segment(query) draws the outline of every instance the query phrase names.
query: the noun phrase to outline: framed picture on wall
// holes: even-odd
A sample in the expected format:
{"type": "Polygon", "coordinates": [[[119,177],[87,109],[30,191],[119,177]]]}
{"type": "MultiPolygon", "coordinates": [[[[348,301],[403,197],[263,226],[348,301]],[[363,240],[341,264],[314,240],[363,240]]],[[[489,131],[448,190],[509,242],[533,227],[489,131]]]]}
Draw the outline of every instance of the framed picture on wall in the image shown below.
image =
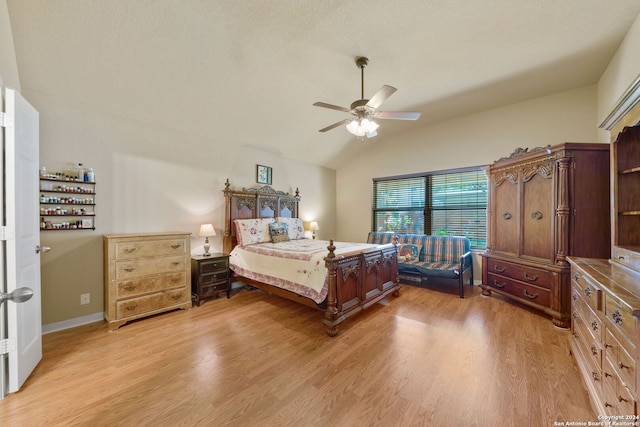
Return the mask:
{"type": "Polygon", "coordinates": [[[257,165],[257,183],[271,185],[272,183],[272,168],[267,166],[259,165],[257,165]]]}

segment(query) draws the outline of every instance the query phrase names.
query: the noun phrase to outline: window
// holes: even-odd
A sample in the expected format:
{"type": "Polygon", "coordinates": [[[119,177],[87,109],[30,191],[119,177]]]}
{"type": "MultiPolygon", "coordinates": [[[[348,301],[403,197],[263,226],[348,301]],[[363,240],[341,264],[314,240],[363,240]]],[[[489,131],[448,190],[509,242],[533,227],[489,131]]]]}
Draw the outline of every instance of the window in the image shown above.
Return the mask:
{"type": "Polygon", "coordinates": [[[456,235],[469,237],[472,248],[486,248],[486,238],[487,178],[483,167],[434,172],[396,177],[378,178],[373,179],[373,195],[372,218],[374,231],[392,231],[400,233],[413,233],[435,235],[456,235]]]}

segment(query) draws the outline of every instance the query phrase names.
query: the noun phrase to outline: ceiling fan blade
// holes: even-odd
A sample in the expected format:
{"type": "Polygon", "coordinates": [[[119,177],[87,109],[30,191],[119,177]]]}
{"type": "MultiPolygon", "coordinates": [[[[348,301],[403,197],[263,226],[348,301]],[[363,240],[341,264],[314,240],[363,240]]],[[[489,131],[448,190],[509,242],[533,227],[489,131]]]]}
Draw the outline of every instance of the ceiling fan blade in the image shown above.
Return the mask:
{"type": "Polygon", "coordinates": [[[324,128],[319,130],[319,132],[325,132],[329,130],[333,129],[341,125],[349,123],[352,119],[345,119],[328,126],[324,128]]]}
{"type": "Polygon", "coordinates": [[[350,112],[350,110],[344,107],[337,106],[335,105],[329,104],[322,102],[316,102],[312,105],[316,106],[331,109],[346,112],[350,112]]]}
{"type": "Polygon", "coordinates": [[[398,90],[391,86],[385,85],[367,102],[366,106],[376,109],[389,97],[398,90]]]}
{"type": "Polygon", "coordinates": [[[373,115],[374,118],[383,119],[406,120],[417,120],[421,116],[421,112],[387,112],[381,111],[379,112],[375,112],[373,115]]]}

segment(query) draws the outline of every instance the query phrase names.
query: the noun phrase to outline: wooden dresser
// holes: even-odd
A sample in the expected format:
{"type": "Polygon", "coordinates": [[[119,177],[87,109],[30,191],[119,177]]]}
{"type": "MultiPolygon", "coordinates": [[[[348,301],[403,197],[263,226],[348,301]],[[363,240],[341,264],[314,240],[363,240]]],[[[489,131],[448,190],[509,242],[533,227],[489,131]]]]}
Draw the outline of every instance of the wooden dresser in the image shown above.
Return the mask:
{"type": "Polygon", "coordinates": [[[487,251],[483,254],[482,293],[487,296],[495,292],[549,314],[555,325],[566,328],[570,327],[570,267],[566,257],[570,255],[589,257],[608,257],[610,252],[609,171],[609,144],[564,143],[555,146],[517,150],[508,157],[498,160],[489,169],[489,180],[487,251]]]}
{"type": "Polygon", "coordinates": [[[640,297],[629,290],[637,287],[640,282],[640,276],[607,259],[571,258],[572,296],[572,336],[570,340],[571,349],[589,393],[594,410],[597,414],[618,415],[626,416],[638,414],[638,388],[639,382],[636,361],[640,360],[639,343],[640,297]]]}
{"type": "Polygon", "coordinates": [[[109,330],[113,330],[132,320],[174,309],[188,309],[192,307],[191,296],[190,233],[178,232],[162,233],[103,235],[104,251],[104,316],[108,323],[109,330]]]}

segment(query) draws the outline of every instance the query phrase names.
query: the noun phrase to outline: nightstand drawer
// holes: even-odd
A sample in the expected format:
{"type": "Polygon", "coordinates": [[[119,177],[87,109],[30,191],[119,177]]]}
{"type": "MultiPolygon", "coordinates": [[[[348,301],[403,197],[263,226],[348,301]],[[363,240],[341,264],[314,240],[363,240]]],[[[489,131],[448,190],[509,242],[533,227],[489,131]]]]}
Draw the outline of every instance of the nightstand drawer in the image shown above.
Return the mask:
{"type": "Polygon", "coordinates": [[[199,274],[205,274],[214,272],[219,271],[228,271],[228,258],[223,258],[225,259],[220,259],[208,261],[203,261],[199,262],[199,274]]]}
{"type": "Polygon", "coordinates": [[[225,270],[211,274],[202,275],[198,276],[198,281],[201,286],[205,286],[212,283],[219,281],[226,281],[229,276],[229,270],[225,270]]]}
{"type": "Polygon", "coordinates": [[[227,292],[227,282],[223,281],[206,286],[203,286],[200,293],[200,298],[204,298],[216,295],[221,292],[227,292]]]}

